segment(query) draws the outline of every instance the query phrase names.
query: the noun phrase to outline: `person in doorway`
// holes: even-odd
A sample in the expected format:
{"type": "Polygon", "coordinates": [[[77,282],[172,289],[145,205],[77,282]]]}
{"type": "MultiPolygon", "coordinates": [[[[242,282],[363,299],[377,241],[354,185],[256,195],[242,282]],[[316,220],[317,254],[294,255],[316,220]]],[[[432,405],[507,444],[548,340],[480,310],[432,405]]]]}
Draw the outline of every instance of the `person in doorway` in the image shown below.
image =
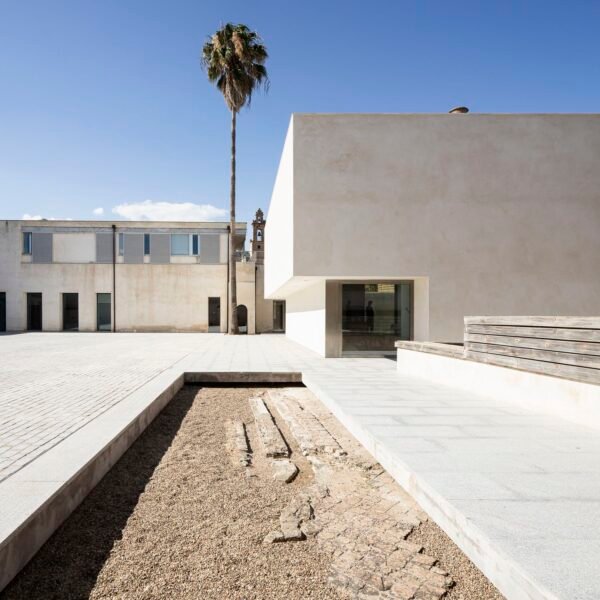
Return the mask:
{"type": "Polygon", "coordinates": [[[374,325],[375,311],[373,305],[373,301],[369,300],[365,310],[367,330],[372,332],[374,329],[374,325]]]}

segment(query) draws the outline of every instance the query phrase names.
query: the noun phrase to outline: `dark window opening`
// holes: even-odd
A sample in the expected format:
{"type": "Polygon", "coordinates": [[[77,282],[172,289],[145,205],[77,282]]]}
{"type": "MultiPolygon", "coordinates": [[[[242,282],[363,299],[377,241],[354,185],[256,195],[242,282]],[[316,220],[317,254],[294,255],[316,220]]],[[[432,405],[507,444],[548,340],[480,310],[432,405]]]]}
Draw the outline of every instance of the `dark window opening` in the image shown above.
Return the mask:
{"type": "Polygon", "coordinates": [[[2,332],[6,331],[6,292],[0,292],[0,331],[2,332]]]}
{"type": "Polygon", "coordinates": [[[208,305],[208,323],[209,331],[220,331],[221,317],[221,301],[220,297],[210,297],[208,305]]]}
{"type": "Polygon", "coordinates": [[[193,234],[192,237],[192,254],[196,257],[199,253],[199,238],[198,234],[193,234]]]}
{"type": "Polygon", "coordinates": [[[27,331],[42,331],[42,293],[27,293],[27,331]]]}
{"type": "Polygon", "coordinates": [[[62,305],[63,311],[63,331],[75,331],[79,329],[78,308],[78,293],[63,293],[62,297],[63,301],[62,305]]]}
{"type": "Polygon", "coordinates": [[[144,234],[144,255],[146,256],[150,255],[150,234],[144,234]]]}

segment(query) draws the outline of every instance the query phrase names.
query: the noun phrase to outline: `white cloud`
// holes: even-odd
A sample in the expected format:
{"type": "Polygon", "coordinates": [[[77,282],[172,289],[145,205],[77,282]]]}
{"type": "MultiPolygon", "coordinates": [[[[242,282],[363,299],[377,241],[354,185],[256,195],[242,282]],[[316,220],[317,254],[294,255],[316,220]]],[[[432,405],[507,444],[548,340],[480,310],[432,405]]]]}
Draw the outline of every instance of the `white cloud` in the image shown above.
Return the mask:
{"type": "Polygon", "coordinates": [[[38,220],[61,221],[69,221],[74,220],[71,218],[64,218],[48,217],[44,217],[40,215],[31,215],[27,213],[26,213],[22,216],[22,220],[38,220]]]}
{"type": "Polygon", "coordinates": [[[112,212],[119,216],[129,220],[177,221],[211,221],[224,219],[228,215],[228,211],[208,204],[196,204],[188,202],[184,203],[160,202],[146,200],[142,202],[121,204],[113,207],[112,212]]]}
{"type": "Polygon", "coordinates": [[[104,208],[100,207],[93,209],[93,214],[97,216],[102,216],[104,213],[104,208]]]}

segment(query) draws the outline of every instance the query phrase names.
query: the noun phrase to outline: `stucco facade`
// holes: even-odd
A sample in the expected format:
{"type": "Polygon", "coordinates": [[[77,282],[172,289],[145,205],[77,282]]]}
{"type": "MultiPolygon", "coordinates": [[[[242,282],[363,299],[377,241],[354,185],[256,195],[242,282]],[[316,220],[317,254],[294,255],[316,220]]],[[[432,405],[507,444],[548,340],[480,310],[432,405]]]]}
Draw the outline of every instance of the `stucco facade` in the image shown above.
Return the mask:
{"type": "MultiPolygon", "coordinates": [[[[2,221],[0,225],[0,293],[4,293],[6,307],[5,326],[8,331],[28,330],[28,294],[41,294],[41,330],[58,331],[65,329],[64,294],[77,294],[77,330],[96,331],[99,327],[98,294],[104,294],[110,305],[109,330],[128,331],[226,331],[228,304],[228,229],[225,223],[118,222],[113,237],[111,222],[67,221],[2,221]],[[209,324],[209,298],[213,304],[213,322],[209,324]],[[175,248],[170,236],[176,236],[181,248],[175,248]],[[29,241],[23,241],[26,234],[33,236],[29,241]],[[112,255],[113,238],[114,242],[114,267],[112,255]],[[186,235],[190,245],[186,252],[186,235]],[[44,243],[44,254],[39,250],[44,243]]],[[[262,291],[258,296],[256,287],[258,268],[251,256],[243,252],[246,229],[245,222],[236,225],[236,243],[241,257],[237,262],[238,304],[247,307],[247,334],[273,330],[273,325],[264,315],[272,309],[272,301],[264,301],[262,291]]],[[[259,285],[262,289],[262,260],[259,285]]]]}
{"type": "Polygon", "coordinates": [[[291,121],[275,183],[267,223],[265,294],[269,297],[287,300],[287,336],[320,353],[334,357],[341,353],[341,293],[345,282],[412,282],[412,339],[461,342],[464,315],[498,315],[600,315],[600,115],[420,115],[416,114],[344,115],[294,114],[291,121]]]}

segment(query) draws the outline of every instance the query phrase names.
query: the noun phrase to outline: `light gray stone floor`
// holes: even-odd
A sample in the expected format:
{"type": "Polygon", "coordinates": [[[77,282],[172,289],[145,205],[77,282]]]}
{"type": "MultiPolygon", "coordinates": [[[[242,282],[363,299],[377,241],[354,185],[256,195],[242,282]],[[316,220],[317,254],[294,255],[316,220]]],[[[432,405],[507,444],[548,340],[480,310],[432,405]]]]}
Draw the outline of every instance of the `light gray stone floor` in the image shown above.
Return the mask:
{"type": "Polygon", "coordinates": [[[420,380],[398,376],[393,360],[371,358],[323,359],[278,335],[228,337],[217,334],[32,334],[0,336],[0,480],[0,499],[10,498],[8,485],[26,465],[34,466],[52,448],[59,447],[91,425],[115,414],[154,380],[183,371],[301,371],[305,383],[508,596],[516,598],[550,598],[591,599],[600,597],[596,574],[600,556],[600,433],[544,414],[528,412],[512,399],[500,402],[420,380]]]}

